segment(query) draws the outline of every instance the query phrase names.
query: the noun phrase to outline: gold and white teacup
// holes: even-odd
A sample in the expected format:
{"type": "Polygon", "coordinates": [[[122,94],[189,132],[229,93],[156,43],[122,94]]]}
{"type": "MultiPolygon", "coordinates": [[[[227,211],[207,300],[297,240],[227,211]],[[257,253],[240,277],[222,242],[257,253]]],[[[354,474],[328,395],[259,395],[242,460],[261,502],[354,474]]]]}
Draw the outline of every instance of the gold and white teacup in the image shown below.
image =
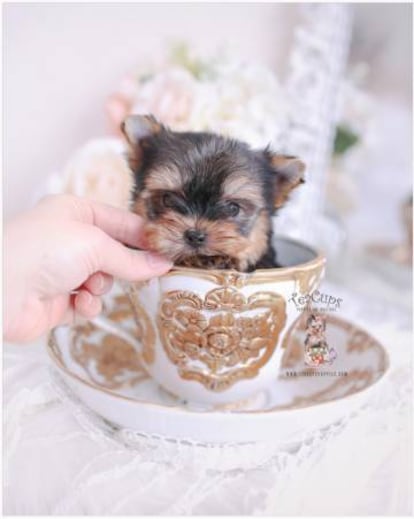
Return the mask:
{"type": "Polygon", "coordinates": [[[134,313],[139,341],[124,330],[115,328],[113,324],[100,317],[95,320],[96,324],[134,343],[140,351],[143,365],[148,372],[164,389],[190,402],[206,404],[225,404],[249,398],[264,389],[271,380],[276,378],[281,362],[283,352],[281,345],[285,336],[300,316],[300,312],[292,300],[292,293],[308,295],[317,288],[324,273],[325,258],[306,245],[287,238],[276,238],[275,243],[279,262],[286,266],[282,268],[260,269],[250,273],[243,273],[231,270],[210,270],[175,267],[165,275],[146,282],[130,283],[125,286],[134,313]]]}

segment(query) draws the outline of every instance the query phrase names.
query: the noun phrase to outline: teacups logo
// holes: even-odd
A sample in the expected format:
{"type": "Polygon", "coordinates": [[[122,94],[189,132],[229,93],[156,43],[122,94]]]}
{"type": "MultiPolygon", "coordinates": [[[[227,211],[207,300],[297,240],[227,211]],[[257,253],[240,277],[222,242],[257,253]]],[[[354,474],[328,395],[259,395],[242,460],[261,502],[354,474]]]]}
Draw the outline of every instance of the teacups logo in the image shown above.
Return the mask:
{"type": "MultiPolygon", "coordinates": [[[[302,324],[305,337],[303,344],[304,351],[303,353],[304,363],[307,367],[314,368],[319,368],[332,365],[337,357],[337,351],[329,345],[326,336],[327,321],[329,323],[329,313],[338,311],[344,299],[317,290],[309,294],[303,294],[293,293],[288,301],[294,304],[297,311],[304,314],[302,324]]],[[[322,375],[337,375],[342,373],[320,370],[305,370],[303,374],[322,375]]]]}
{"type": "Polygon", "coordinates": [[[288,301],[293,302],[299,312],[306,311],[311,312],[315,311],[320,312],[334,312],[339,309],[343,301],[342,299],[330,294],[326,294],[317,290],[310,294],[304,294],[302,295],[295,292],[288,301]]]}
{"type": "Polygon", "coordinates": [[[304,361],[307,366],[316,367],[327,364],[330,365],[333,363],[337,356],[335,349],[329,346],[325,336],[326,328],[326,317],[313,311],[309,316],[306,322],[306,336],[304,344],[305,348],[304,357],[304,361]]]}

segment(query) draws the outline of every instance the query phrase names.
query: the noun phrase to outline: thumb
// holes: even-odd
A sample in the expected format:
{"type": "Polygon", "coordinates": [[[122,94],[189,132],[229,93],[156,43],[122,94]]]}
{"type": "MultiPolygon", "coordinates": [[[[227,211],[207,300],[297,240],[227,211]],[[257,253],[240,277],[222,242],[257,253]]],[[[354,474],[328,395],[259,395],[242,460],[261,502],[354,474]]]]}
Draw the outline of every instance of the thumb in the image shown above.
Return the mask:
{"type": "Polygon", "coordinates": [[[97,256],[99,264],[95,265],[96,271],[100,270],[115,277],[129,281],[133,281],[144,280],[159,276],[167,272],[173,266],[172,262],[161,256],[147,251],[133,250],[128,248],[104,233],[101,240],[97,256]]]}

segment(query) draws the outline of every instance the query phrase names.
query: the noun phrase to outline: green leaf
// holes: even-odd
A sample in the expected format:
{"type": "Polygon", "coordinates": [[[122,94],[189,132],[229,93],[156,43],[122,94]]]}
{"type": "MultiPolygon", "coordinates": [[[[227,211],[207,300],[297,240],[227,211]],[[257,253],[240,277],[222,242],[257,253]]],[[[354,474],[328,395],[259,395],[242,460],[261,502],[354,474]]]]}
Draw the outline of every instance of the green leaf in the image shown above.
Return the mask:
{"type": "Polygon", "coordinates": [[[360,140],[359,136],[348,127],[344,125],[337,125],[336,132],[334,142],[334,147],[333,154],[339,156],[345,154],[348,150],[356,145],[360,140]]]}
{"type": "Polygon", "coordinates": [[[182,67],[189,71],[198,80],[214,75],[213,65],[201,59],[191,56],[189,45],[185,42],[180,41],[172,45],[170,52],[170,61],[174,64],[182,67]]]}

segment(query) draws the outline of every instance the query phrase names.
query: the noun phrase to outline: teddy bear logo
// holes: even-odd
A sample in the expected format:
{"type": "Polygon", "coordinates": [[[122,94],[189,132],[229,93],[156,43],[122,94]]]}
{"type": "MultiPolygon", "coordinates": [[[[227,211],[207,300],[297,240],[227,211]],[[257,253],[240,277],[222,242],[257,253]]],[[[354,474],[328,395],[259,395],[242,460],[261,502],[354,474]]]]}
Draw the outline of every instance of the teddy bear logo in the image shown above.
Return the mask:
{"type": "Polygon", "coordinates": [[[304,360],[306,365],[312,367],[317,367],[326,364],[331,365],[337,357],[336,349],[330,348],[325,337],[326,327],[326,316],[314,312],[309,315],[306,324],[306,334],[304,360]]]}

